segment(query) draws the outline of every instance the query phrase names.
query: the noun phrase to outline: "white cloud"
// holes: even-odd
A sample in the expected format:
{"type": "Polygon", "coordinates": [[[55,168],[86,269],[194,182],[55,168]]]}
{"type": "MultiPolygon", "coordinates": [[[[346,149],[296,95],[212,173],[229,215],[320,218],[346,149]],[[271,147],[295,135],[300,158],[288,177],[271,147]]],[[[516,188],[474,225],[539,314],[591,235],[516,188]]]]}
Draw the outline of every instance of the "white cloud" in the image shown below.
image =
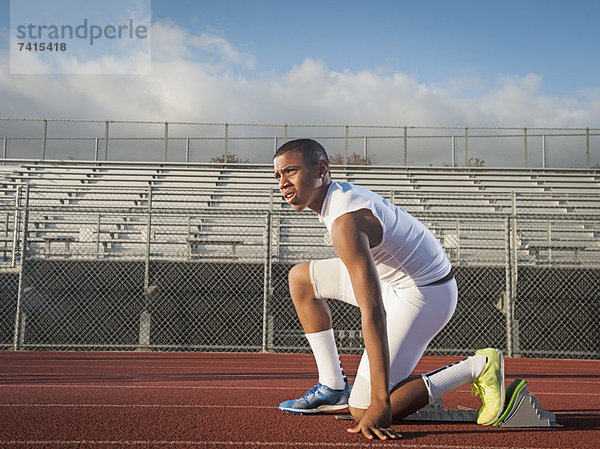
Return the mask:
{"type": "MultiPolygon", "coordinates": [[[[376,69],[357,72],[337,72],[329,69],[325,61],[308,58],[280,73],[261,71],[255,57],[239,50],[224,38],[210,33],[195,34],[170,22],[157,22],[152,27],[152,69],[149,75],[18,76],[9,74],[8,52],[0,53],[0,102],[3,116],[87,119],[277,123],[370,124],[419,125],[482,125],[536,127],[593,126],[600,117],[600,93],[591,91],[583,92],[579,98],[548,97],[539,93],[543,78],[538,74],[499,78],[492,88],[485,90],[479,80],[448,80],[447,85],[426,85],[405,74],[383,75],[376,69]]],[[[119,63],[108,59],[97,64],[119,63]]]]}
{"type": "Polygon", "coordinates": [[[233,67],[240,67],[246,69],[254,68],[256,61],[253,55],[239,51],[224,38],[214,34],[206,32],[196,35],[185,29],[178,26],[170,21],[154,23],[152,27],[152,51],[153,61],[170,63],[182,60],[193,60],[206,71],[225,71],[233,67]]]}

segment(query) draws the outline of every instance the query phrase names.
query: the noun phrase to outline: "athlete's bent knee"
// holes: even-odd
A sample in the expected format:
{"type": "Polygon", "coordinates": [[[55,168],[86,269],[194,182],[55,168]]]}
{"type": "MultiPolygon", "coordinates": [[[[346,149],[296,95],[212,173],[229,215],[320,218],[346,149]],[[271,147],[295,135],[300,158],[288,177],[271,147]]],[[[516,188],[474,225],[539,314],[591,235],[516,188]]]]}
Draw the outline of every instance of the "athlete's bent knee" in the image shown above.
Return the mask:
{"type": "Polygon", "coordinates": [[[290,283],[306,282],[310,283],[309,270],[309,262],[304,262],[293,266],[290,270],[288,274],[288,279],[290,283]]]}
{"type": "Polygon", "coordinates": [[[309,267],[309,262],[303,262],[292,267],[288,274],[288,279],[291,295],[292,293],[292,299],[300,299],[307,296],[314,296],[312,285],[310,280],[309,267]]]}

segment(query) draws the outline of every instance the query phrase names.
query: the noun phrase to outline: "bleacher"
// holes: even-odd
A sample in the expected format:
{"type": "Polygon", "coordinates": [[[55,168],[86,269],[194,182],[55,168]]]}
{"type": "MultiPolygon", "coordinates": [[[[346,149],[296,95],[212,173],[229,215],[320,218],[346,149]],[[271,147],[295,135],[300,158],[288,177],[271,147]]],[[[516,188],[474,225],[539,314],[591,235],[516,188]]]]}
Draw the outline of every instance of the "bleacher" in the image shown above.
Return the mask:
{"type": "MultiPolygon", "coordinates": [[[[167,163],[135,162],[37,161],[23,162],[7,159],[4,166],[0,166],[0,178],[8,181],[45,185],[144,187],[150,184],[156,187],[210,187],[255,188],[261,189],[275,187],[272,165],[254,164],[167,163]]],[[[377,190],[463,192],[499,192],[516,191],[520,192],[597,193],[600,186],[600,169],[561,169],[454,167],[404,167],[332,166],[333,179],[356,183],[377,190]]]]}
{"type": "MultiPolygon", "coordinates": [[[[280,196],[271,165],[63,161],[6,161],[0,170],[0,263],[10,261],[14,236],[15,199],[19,186],[29,185],[29,249],[41,258],[145,258],[148,254],[158,259],[262,261],[265,242],[268,237],[272,245],[271,256],[280,261],[292,261],[313,256],[328,257],[334,254],[330,239],[314,214],[293,212],[280,196]]],[[[553,169],[332,166],[332,179],[352,182],[370,188],[421,219],[431,228],[455,263],[504,261],[506,250],[506,220],[517,220],[518,257],[526,263],[598,263],[600,252],[600,169],[553,169]]]]}

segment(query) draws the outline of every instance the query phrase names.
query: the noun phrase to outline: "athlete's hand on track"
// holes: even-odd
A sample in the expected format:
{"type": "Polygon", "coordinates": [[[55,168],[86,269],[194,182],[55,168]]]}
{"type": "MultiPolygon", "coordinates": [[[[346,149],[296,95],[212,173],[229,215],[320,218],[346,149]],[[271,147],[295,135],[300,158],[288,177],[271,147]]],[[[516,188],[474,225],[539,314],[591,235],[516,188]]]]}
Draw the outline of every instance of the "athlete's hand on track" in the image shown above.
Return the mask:
{"type": "Polygon", "coordinates": [[[389,406],[377,407],[372,404],[367,410],[355,427],[349,428],[348,432],[353,433],[357,433],[361,432],[366,438],[371,439],[375,437],[381,440],[396,439],[402,438],[402,435],[391,428],[391,411],[389,406]]]}

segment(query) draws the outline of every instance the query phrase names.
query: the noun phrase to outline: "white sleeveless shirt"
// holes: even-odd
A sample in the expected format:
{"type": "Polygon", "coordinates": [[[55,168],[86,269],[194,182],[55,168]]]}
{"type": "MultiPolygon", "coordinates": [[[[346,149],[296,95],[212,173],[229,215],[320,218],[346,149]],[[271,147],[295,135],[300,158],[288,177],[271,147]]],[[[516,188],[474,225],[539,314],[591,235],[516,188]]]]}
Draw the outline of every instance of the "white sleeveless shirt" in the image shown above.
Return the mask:
{"type": "Polygon", "coordinates": [[[324,224],[330,232],[334,221],[344,214],[362,209],[368,209],[380,221],[383,232],[381,243],[371,249],[373,257],[380,279],[395,288],[406,288],[426,285],[441,279],[450,272],[451,265],[440,243],[429,229],[422,223],[403,209],[390,203],[379,195],[365,188],[346,182],[331,182],[318,219],[324,224]]]}

